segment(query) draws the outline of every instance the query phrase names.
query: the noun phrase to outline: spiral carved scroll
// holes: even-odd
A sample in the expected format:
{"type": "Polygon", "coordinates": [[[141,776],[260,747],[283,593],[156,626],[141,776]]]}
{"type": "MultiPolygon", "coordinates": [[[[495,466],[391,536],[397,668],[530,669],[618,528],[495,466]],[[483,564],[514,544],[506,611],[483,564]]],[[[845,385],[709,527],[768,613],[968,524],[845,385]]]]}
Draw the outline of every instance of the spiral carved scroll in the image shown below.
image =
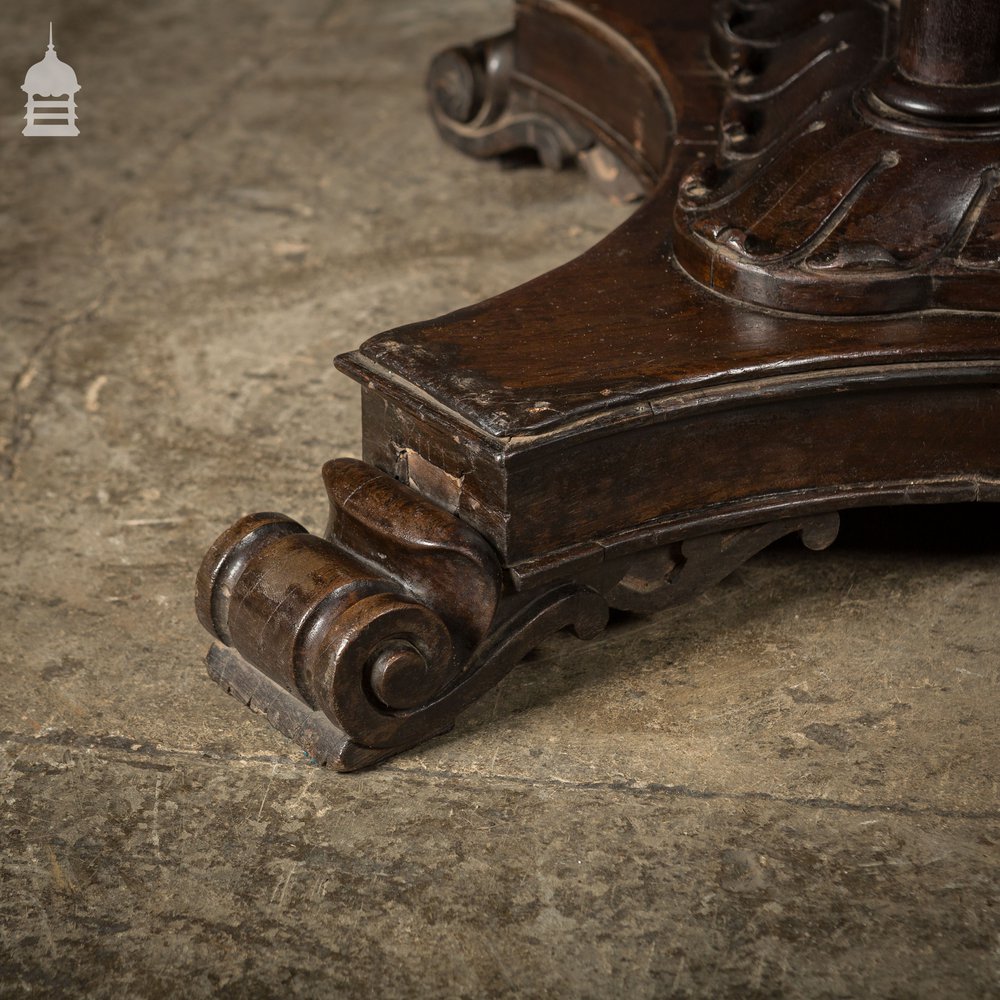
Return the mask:
{"type": "Polygon", "coordinates": [[[546,169],[559,170],[575,162],[584,168],[593,183],[611,199],[626,202],[638,199],[653,179],[638,176],[615,152],[598,141],[593,131],[522,74],[515,72],[515,35],[512,31],[468,45],[450,48],[438,54],[431,63],[426,84],[432,117],[442,138],[467,155],[484,159],[529,150],[546,169]]]}
{"type": "MultiPolygon", "coordinates": [[[[437,588],[421,585],[418,567],[410,560],[408,580],[401,580],[330,538],[317,538],[291,519],[273,513],[243,518],[219,538],[204,561],[197,583],[197,606],[202,621],[222,645],[211,652],[208,664],[215,679],[324,761],[346,770],[372,762],[451,728],[456,715],[498,682],[526,653],[549,634],[569,625],[583,639],[603,630],[608,614],[606,602],[590,588],[564,584],[527,600],[514,600],[497,616],[496,568],[457,520],[394,481],[357,463],[340,463],[331,497],[341,505],[340,487],[352,498],[368,484],[370,494],[397,499],[407,511],[406,531],[421,523],[412,508],[423,505],[423,539],[417,550],[436,549],[442,575],[437,588]],[[456,606],[478,594],[494,595],[493,605],[481,611],[456,606]],[[452,549],[445,549],[435,528],[452,531],[452,549]],[[484,622],[477,635],[469,633],[470,621],[484,622]],[[414,596],[414,589],[425,589],[424,601],[414,596]]],[[[361,543],[364,533],[342,505],[330,524],[361,543]]],[[[407,544],[397,545],[392,571],[406,570],[407,544]]]]}
{"type": "Polygon", "coordinates": [[[593,138],[583,130],[557,118],[523,93],[513,88],[511,79],[514,59],[513,33],[509,32],[471,45],[448,49],[436,56],[431,65],[427,81],[432,116],[443,138],[467,154],[479,157],[491,157],[523,149],[533,150],[543,165],[555,171],[563,167],[583,148],[593,143],[593,138]]]}
{"type": "Polygon", "coordinates": [[[327,478],[335,510],[327,538],[318,538],[282,514],[261,514],[243,518],[219,538],[202,564],[197,586],[197,607],[202,622],[217,639],[310,712],[321,712],[343,737],[370,748],[388,749],[410,744],[450,725],[453,715],[440,697],[456,687],[472,650],[481,644],[493,619],[499,597],[499,569],[485,543],[443,510],[420,500],[413,492],[359,462],[337,462],[327,478]],[[387,520],[401,515],[407,537],[386,538],[387,520]],[[377,565],[379,550],[391,549],[395,558],[390,568],[377,565]],[[369,520],[357,508],[367,497],[369,520]],[[433,586],[433,566],[441,579],[433,586]]]}
{"type": "Polygon", "coordinates": [[[610,607],[646,613],[696,596],[776,539],[797,532],[809,548],[825,548],[837,533],[837,514],[788,519],[661,545],[651,538],[649,548],[609,563],[599,572],[571,576],[528,592],[502,592],[500,566],[486,542],[449,512],[381,472],[354,460],[339,460],[323,469],[332,509],[326,537],[317,537],[283,514],[265,513],[242,518],[219,538],[206,557],[197,580],[197,609],[202,622],[220,643],[209,652],[209,673],[223,686],[322,762],[346,771],[368,765],[450,729],[458,715],[502,679],[531,649],[566,626],[582,639],[595,638],[606,626],[610,607]]]}
{"type": "Polygon", "coordinates": [[[210,671],[217,680],[318,756],[345,770],[371,762],[450,728],[457,714],[488,690],[547,634],[570,625],[581,638],[596,635],[607,621],[607,606],[597,593],[587,587],[563,586],[501,606],[501,571],[489,545],[451,514],[377,470],[353,460],[339,460],[323,469],[332,509],[326,538],[318,538],[284,515],[267,513],[242,518],[217,540],[203,562],[197,581],[197,609],[202,622],[221,644],[210,656],[210,671]]]}

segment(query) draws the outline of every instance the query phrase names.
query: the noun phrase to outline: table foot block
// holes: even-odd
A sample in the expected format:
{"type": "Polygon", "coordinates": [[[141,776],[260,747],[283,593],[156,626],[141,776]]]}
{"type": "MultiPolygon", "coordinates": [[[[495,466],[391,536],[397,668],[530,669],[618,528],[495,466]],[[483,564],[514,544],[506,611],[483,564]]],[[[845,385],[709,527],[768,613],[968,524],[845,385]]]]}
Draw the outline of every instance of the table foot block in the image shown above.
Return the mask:
{"type": "Polygon", "coordinates": [[[338,460],[323,468],[332,511],[325,538],[313,535],[284,515],[267,513],[244,517],[220,537],[205,559],[198,580],[197,608],[203,623],[218,640],[208,654],[208,673],[224,688],[320,762],[346,772],[366,767],[450,730],[458,714],[498,683],[525,655],[552,634],[567,627],[583,640],[599,635],[607,623],[610,608],[648,612],[694,598],[776,539],[796,532],[811,549],[825,548],[835,538],[839,517],[834,513],[776,521],[657,546],[601,563],[567,564],[557,578],[530,590],[518,591],[486,541],[451,513],[378,470],[354,460],[338,460]]]}

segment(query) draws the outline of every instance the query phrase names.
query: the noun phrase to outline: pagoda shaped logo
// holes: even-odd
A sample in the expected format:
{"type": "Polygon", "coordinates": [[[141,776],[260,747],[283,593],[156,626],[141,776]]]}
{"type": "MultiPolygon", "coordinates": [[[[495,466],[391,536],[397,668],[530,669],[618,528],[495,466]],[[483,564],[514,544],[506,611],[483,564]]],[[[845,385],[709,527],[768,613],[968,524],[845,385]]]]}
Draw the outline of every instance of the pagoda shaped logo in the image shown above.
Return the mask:
{"type": "Polygon", "coordinates": [[[26,107],[26,126],[21,133],[26,136],[77,136],[75,95],[81,88],[73,68],[58,58],[52,39],[52,26],[50,21],[48,47],[43,59],[30,67],[21,88],[28,96],[26,107]]]}

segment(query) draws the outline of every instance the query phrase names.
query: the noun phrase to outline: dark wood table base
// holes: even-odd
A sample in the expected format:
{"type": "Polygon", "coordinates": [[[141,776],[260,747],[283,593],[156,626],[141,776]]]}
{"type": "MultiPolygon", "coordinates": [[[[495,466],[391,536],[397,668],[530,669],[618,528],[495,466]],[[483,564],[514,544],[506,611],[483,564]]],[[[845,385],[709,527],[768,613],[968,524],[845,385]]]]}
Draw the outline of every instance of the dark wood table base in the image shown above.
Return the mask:
{"type": "Polygon", "coordinates": [[[441,733],[549,633],[569,626],[582,639],[601,633],[611,608],[649,612],[692,598],[781,536],[796,534],[813,550],[833,542],[841,509],[860,505],[1000,499],[1000,10],[986,0],[734,0],[705,7],[649,1],[519,0],[512,33],[439,55],[429,77],[432,113],[444,138],[468,154],[489,157],[527,148],[552,169],[576,160],[613,197],[647,199],[622,227],[575,261],[503,295],[447,316],[380,334],[336,363],[363,387],[364,461],[336,459],[323,468],[332,516],[322,538],[278,513],[246,517],[218,538],[197,576],[198,617],[218,641],[208,656],[212,678],[322,762],[353,771],[441,733]]]}

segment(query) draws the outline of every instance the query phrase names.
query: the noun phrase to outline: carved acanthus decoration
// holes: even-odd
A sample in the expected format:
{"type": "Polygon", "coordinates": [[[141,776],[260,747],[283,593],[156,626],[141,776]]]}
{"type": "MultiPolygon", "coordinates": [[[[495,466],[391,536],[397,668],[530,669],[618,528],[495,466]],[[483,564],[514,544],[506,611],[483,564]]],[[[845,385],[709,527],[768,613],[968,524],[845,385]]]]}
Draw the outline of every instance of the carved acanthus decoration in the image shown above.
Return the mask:
{"type": "Polygon", "coordinates": [[[1000,121],[986,114],[959,122],[912,115],[886,103],[890,45],[897,32],[895,7],[879,2],[727,3],[718,7],[712,52],[731,82],[720,117],[720,142],[714,157],[703,157],[681,183],[675,221],[675,254],[690,275],[723,294],[783,310],[829,314],[897,313],[936,308],[991,310],[1000,308],[1000,121]]]}

